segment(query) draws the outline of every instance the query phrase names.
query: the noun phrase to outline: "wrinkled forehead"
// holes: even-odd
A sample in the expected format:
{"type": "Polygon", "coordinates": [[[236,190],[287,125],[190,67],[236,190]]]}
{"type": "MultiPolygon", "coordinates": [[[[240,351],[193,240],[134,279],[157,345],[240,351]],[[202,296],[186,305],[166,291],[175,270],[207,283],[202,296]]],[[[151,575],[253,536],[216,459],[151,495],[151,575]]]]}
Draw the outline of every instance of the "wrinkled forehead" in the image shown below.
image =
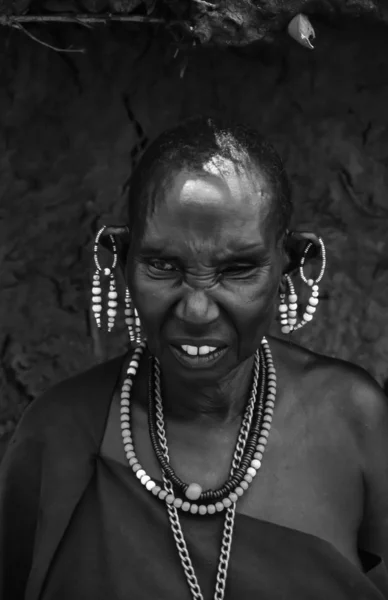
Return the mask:
{"type": "Polygon", "coordinates": [[[148,217],[145,225],[144,238],[167,237],[175,234],[195,236],[203,241],[210,238],[220,241],[238,237],[251,240],[258,239],[267,240],[273,237],[268,226],[268,220],[273,194],[266,176],[257,169],[248,170],[238,168],[233,160],[221,159],[216,155],[195,170],[181,169],[170,173],[163,186],[159,188],[155,198],[154,209],[148,217]]]}

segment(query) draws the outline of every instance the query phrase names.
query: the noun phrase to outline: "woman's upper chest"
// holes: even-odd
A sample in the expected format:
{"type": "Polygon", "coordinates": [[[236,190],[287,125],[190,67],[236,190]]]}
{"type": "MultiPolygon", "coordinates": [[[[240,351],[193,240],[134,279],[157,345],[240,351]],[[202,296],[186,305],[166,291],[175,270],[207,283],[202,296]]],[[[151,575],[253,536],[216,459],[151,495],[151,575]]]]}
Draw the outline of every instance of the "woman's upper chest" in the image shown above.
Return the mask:
{"type": "MultiPolygon", "coordinates": [[[[287,404],[280,394],[261,468],[247,491],[238,503],[237,511],[249,516],[313,534],[331,543],[351,560],[357,563],[357,532],[362,515],[363,495],[362,482],[351,433],[344,423],[334,415],[330,407],[322,408],[318,402],[315,409],[312,402],[310,406],[290,396],[287,404]]],[[[202,424],[167,421],[167,438],[171,464],[182,481],[199,483],[204,489],[217,489],[227,480],[238,432],[238,423],[227,429],[220,426],[206,427],[202,424]]],[[[150,440],[147,414],[139,403],[134,403],[132,423],[136,454],[143,467],[151,477],[157,480],[161,480],[161,470],[150,440]]],[[[102,454],[127,465],[120,430],[119,397],[117,393],[112,403],[101,449],[102,454]]]]}

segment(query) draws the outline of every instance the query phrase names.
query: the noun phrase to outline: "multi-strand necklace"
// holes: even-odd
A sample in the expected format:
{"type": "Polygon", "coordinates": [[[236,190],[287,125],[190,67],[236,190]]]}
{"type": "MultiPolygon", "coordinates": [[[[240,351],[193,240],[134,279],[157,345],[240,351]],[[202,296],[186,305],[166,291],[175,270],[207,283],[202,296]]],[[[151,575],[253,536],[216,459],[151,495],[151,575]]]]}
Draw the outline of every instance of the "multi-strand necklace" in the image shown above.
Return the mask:
{"type": "Polygon", "coordinates": [[[223,486],[216,490],[203,491],[198,483],[185,483],[177,476],[170,463],[163,410],[161,391],[161,376],[159,363],[156,358],[151,358],[149,389],[149,425],[150,435],[154,450],[161,466],[163,487],[152,480],[142,467],[135,453],[131,425],[130,397],[132,387],[146,343],[141,343],[133,353],[121,391],[121,427],[125,453],[131,468],[143,486],[166,504],[171,527],[186,578],[194,600],[203,600],[203,596],[193,568],[178,516],[178,510],[201,515],[209,515],[226,510],[225,520],[215,587],[214,600],[223,600],[224,596],[237,501],[249,487],[261,465],[271,426],[276,396],[276,372],[267,340],[263,338],[260,349],[256,351],[251,393],[244,414],[232,461],[229,478],[223,486]]]}

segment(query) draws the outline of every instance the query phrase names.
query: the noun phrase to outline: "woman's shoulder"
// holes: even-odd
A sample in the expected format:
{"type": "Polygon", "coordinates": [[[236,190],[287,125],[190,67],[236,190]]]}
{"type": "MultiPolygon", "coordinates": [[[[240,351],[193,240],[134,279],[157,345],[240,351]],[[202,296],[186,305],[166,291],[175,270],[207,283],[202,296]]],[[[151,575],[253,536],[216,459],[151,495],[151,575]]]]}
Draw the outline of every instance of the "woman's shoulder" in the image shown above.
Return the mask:
{"type": "Polygon", "coordinates": [[[107,413],[115,386],[120,375],[125,355],[121,355],[103,363],[98,364],[90,368],[72,376],[52,386],[30,403],[24,412],[17,429],[19,435],[43,439],[49,435],[56,435],[57,430],[73,429],[78,426],[92,430],[94,425],[98,425],[107,413]]]}
{"type": "Polygon", "coordinates": [[[367,370],[351,362],[317,353],[296,344],[274,338],[271,340],[275,355],[279,362],[279,369],[283,376],[283,381],[292,381],[300,386],[300,391],[307,390],[310,400],[318,405],[324,404],[332,406],[343,417],[348,417],[360,423],[375,422],[388,413],[388,400],[382,388],[367,370]]]}

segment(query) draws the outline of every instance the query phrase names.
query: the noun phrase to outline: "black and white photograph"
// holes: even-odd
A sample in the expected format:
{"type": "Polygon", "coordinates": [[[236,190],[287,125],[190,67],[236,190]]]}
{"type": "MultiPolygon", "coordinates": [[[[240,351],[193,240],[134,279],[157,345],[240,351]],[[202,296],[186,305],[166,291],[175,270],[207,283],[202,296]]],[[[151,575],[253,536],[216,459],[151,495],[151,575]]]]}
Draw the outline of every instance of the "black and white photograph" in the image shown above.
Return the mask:
{"type": "Polygon", "coordinates": [[[388,0],[0,0],[0,600],[388,600],[388,0]]]}

